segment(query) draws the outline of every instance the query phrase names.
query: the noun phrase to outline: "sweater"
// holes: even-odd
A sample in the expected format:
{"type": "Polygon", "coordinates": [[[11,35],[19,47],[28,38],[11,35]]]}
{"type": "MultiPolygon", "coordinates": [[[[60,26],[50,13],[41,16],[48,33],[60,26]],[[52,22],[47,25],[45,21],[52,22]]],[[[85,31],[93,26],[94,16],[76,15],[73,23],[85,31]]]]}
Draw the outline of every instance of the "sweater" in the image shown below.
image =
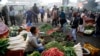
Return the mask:
{"type": "Polygon", "coordinates": [[[42,44],[40,43],[38,43],[38,38],[35,36],[31,34],[31,32],[30,32],[28,33],[27,33],[26,46],[26,52],[32,51],[36,48],[38,48],[42,46],[42,44]]]}

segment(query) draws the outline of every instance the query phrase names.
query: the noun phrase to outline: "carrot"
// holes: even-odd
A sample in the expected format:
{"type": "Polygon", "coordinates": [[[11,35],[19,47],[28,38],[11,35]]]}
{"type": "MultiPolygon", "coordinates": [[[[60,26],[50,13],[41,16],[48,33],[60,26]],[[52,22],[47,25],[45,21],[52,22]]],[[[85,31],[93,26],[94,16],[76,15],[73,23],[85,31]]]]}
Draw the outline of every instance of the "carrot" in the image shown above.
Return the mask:
{"type": "Polygon", "coordinates": [[[43,52],[42,52],[41,56],[64,56],[64,53],[60,51],[58,50],[60,49],[54,48],[50,48],[50,49],[43,52]]]}

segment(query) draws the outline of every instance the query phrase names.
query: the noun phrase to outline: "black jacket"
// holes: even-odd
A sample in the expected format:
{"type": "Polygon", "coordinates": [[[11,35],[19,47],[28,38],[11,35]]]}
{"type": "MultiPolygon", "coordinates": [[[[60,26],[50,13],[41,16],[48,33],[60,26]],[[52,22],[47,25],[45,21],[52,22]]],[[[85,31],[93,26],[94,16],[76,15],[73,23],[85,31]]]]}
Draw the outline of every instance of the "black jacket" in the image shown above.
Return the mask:
{"type": "Polygon", "coordinates": [[[96,25],[100,27],[100,15],[99,15],[96,21],[96,25]]]}
{"type": "Polygon", "coordinates": [[[2,13],[0,11],[0,19],[2,17],[2,13]]]}
{"type": "Polygon", "coordinates": [[[83,20],[80,16],[79,21],[79,25],[83,25],[83,20]]]}
{"type": "Polygon", "coordinates": [[[77,28],[78,26],[79,21],[77,17],[74,17],[74,20],[71,21],[71,28],[77,28]]]}

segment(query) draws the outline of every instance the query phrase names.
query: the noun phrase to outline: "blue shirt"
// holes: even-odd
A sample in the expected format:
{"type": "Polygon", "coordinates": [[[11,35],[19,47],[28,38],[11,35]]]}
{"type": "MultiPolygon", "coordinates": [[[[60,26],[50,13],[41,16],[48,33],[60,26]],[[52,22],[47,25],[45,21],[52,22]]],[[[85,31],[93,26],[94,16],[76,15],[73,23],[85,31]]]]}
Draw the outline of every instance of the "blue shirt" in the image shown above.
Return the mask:
{"type": "Polygon", "coordinates": [[[64,12],[62,11],[59,16],[61,19],[65,19],[66,17],[64,12]]]}
{"type": "Polygon", "coordinates": [[[45,12],[45,11],[42,7],[40,10],[41,15],[42,14],[46,13],[45,12]]]}
{"type": "Polygon", "coordinates": [[[33,12],[29,10],[25,13],[27,19],[32,19],[33,12]]]}

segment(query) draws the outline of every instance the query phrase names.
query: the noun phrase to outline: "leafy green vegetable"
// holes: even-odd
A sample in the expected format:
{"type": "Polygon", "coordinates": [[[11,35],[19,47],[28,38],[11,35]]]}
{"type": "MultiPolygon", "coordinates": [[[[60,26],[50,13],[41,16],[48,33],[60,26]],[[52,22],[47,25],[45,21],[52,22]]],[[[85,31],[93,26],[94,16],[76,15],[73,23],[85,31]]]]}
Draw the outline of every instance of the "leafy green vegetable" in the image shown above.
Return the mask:
{"type": "Polygon", "coordinates": [[[14,25],[8,28],[10,28],[10,34],[8,34],[12,37],[19,35],[18,34],[18,30],[20,29],[19,26],[16,26],[14,25]]]}
{"type": "Polygon", "coordinates": [[[24,38],[25,41],[27,37],[27,34],[25,34],[21,36],[25,37],[24,38]]]}
{"type": "Polygon", "coordinates": [[[44,25],[40,26],[40,30],[41,32],[45,32],[51,29],[52,29],[52,25],[48,24],[42,24],[44,25]]]}
{"type": "Polygon", "coordinates": [[[0,39],[0,55],[4,55],[7,50],[8,44],[8,39],[7,38],[4,38],[0,39]]]}
{"type": "Polygon", "coordinates": [[[63,41],[66,36],[64,33],[60,32],[55,32],[50,35],[51,36],[54,38],[55,38],[56,41],[63,41]]]}
{"type": "Polygon", "coordinates": [[[16,26],[14,25],[10,27],[10,30],[15,30],[15,31],[19,30],[19,26],[16,26]]]}
{"type": "Polygon", "coordinates": [[[91,26],[85,26],[85,30],[95,30],[95,27],[91,26]]]}
{"type": "Polygon", "coordinates": [[[67,41],[66,43],[66,47],[73,47],[74,46],[74,42],[70,41],[67,41]]]}
{"type": "Polygon", "coordinates": [[[56,41],[51,41],[53,42],[49,42],[49,43],[45,45],[46,50],[47,49],[55,47],[57,47],[59,50],[64,51],[64,50],[63,46],[56,41]]]}
{"type": "Polygon", "coordinates": [[[64,47],[65,51],[65,56],[76,56],[76,54],[73,47],[64,47]]]}
{"type": "Polygon", "coordinates": [[[28,56],[41,56],[41,55],[38,51],[34,51],[33,53],[28,56]]]}

